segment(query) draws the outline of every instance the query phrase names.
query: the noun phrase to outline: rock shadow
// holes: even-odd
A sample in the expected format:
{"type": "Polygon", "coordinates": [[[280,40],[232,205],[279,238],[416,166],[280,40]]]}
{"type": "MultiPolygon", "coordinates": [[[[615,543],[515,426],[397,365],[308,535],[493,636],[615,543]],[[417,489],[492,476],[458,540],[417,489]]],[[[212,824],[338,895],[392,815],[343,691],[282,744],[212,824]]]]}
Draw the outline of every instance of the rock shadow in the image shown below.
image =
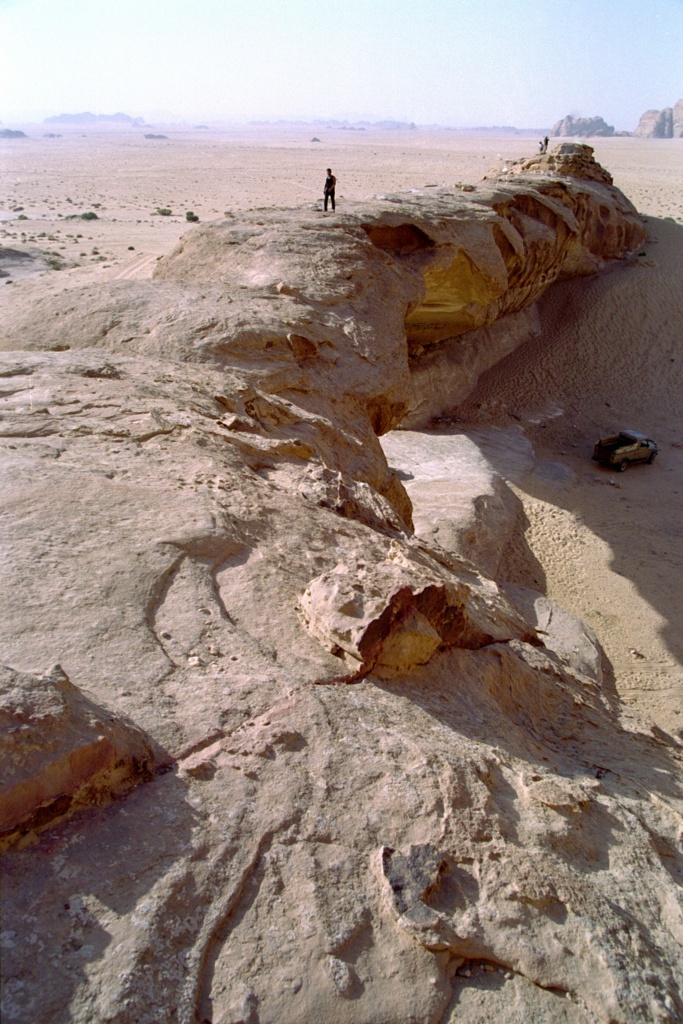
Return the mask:
{"type": "MultiPolygon", "coordinates": [[[[128,966],[125,945],[130,941],[129,957],[135,952],[135,931],[154,929],[154,902],[152,893],[179,862],[189,859],[192,852],[191,836],[198,817],[187,801],[187,785],[176,774],[163,771],[152,780],[104,808],[84,810],[42,834],[37,846],[3,855],[2,917],[4,933],[10,944],[3,949],[3,1021],[16,1022],[31,1019],[67,1024],[74,1019],[79,989],[91,982],[97,963],[120,949],[119,971],[128,966]],[[128,917],[125,933],[117,925],[124,916],[128,917]]],[[[183,954],[176,949],[176,960],[183,954]]]]}
{"type": "MultiPolygon", "coordinates": [[[[617,266],[601,276],[555,284],[539,302],[542,332],[482,376],[476,389],[453,415],[464,432],[509,429],[510,416],[525,422],[541,460],[524,478],[513,479],[494,450],[485,451],[497,471],[532,497],[562,508],[610,547],[612,572],[631,582],[641,597],[664,620],[659,631],[673,662],[683,663],[683,604],[680,600],[680,571],[683,566],[683,533],[679,512],[683,489],[683,418],[679,401],[683,388],[683,363],[678,326],[683,315],[683,265],[679,259],[683,241],[683,227],[666,219],[648,218],[649,238],[629,266],[617,266]],[[636,465],[621,474],[591,462],[592,447],[597,438],[629,427],[653,437],[660,445],[660,454],[654,465],[636,465]]],[[[641,631],[634,621],[632,647],[638,649],[641,631]]],[[[644,661],[642,667],[656,673],[660,665],[644,661]]],[[[598,602],[595,614],[603,614],[598,602]]],[[[676,672],[673,663],[665,671],[676,672]]],[[[683,720],[677,729],[683,735],[683,720]]]]}

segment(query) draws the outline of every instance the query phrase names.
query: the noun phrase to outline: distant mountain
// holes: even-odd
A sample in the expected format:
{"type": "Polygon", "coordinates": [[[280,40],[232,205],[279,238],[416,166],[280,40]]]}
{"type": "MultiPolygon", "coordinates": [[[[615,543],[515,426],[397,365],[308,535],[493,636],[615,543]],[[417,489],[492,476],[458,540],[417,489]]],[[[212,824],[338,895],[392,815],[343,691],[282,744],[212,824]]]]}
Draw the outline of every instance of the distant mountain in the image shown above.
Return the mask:
{"type": "MultiPolygon", "coordinates": [[[[448,127],[445,130],[462,134],[478,134],[501,135],[524,136],[542,136],[548,133],[548,128],[519,128],[512,126],[503,126],[496,125],[492,126],[448,127]]],[[[443,126],[437,124],[435,125],[427,125],[426,128],[433,129],[444,130],[443,126]]]]}
{"type": "Polygon", "coordinates": [[[610,137],[615,135],[614,127],[606,123],[602,117],[576,118],[569,115],[553,126],[550,133],[551,137],[610,137]]]}
{"type": "Polygon", "coordinates": [[[26,134],[22,131],[18,130],[4,129],[0,129],[0,138],[10,139],[15,138],[27,138],[26,134]]]}
{"type": "Polygon", "coordinates": [[[363,130],[367,128],[378,128],[388,130],[417,130],[417,125],[412,122],[405,122],[390,120],[385,120],[373,122],[364,120],[356,122],[343,121],[334,119],[314,119],[310,121],[297,120],[291,121],[280,119],[275,121],[261,120],[253,120],[248,123],[252,126],[268,126],[272,125],[283,126],[312,126],[316,127],[363,130]]]}
{"type": "Polygon", "coordinates": [[[646,138],[683,138],[683,99],[677,101],[674,107],[668,107],[661,110],[652,109],[643,113],[637,127],[633,133],[635,137],[646,138]]]}
{"type": "Polygon", "coordinates": [[[112,114],[96,114],[89,112],[84,112],[76,114],[71,114],[65,113],[45,118],[43,124],[72,124],[83,125],[101,123],[125,123],[133,125],[140,125],[144,123],[143,117],[134,118],[124,113],[120,112],[112,114]]]}

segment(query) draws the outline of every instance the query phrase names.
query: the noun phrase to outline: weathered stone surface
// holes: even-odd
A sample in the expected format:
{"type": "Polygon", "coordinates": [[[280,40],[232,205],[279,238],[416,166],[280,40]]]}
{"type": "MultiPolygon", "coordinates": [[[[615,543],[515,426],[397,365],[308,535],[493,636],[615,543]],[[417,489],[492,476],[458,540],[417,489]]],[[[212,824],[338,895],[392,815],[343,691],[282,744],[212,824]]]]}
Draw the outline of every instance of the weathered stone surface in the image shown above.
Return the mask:
{"type": "Polygon", "coordinates": [[[535,636],[521,616],[518,620],[501,595],[490,593],[485,603],[490,607],[481,615],[480,595],[446,568],[438,565],[421,550],[394,543],[387,545],[385,559],[370,566],[364,561],[353,564],[342,562],[310,583],[301,599],[302,609],[310,629],[333,653],[346,653],[361,664],[360,672],[365,675],[372,671],[379,675],[409,672],[413,667],[427,663],[436,651],[457,647],[479,648],[495,640],[513,636],[533,642],[535,636]]]}
{"type": "MultiPolygon", "coordinates": [[[[444,424],[427,432],[393,431],[382,437],[382,446],[391,467],[399,473],[412,503],[416,535],[432,547],[436,546],[470,562],[491,577],[495,578],[502,551],[516,526],[517,502],[501,475],[501,459],[508,470],[509,437],[501,432],[465,433],[444,424]]],[[[536,459],[529,445],[521,439],[522,475],[533,467],[536,459]]]]}
{"type": "MultiPolygon", "coordinates": [[[[342,1024],[430,1023],[456,1015],[452,974],[471,962],[501,966],[511,1008],[497,1018],[508,1024],[515,1006],[542,1020],[552,992],[568,992],[575,1019],[625,1024],[672,1020],[681,1015],[680,751],[572,662],[547,610],[515,598],[427,527],[414,535],[406,472],[390,468],[377,437],[402,421],[412,401],[411,364],[421,349],[527,308],[554,279],[624,255],[643,238],[639,217],[617,190],[599,181],[529,174],[463,193],[407,194],[349,207],[333,224],[307,210],[258,212],[190,232],[177,252],[160,262],[157,279],[46,292],[26,281],[24,296],[4,295],[0,404],[4,506],[0,630],[3,660],[25,676],[59,660],[74,685],[145,733],[167,769],[127,797],[49,828],[35,847],[4,854],[3,1022],[123,1024],[338,1021],[342,1024]],[[384,874],[377,852],[394,850],[384,874]]],[[[495,562],[494,537],[479,546],[495,562]]],[[[571,1018],[552,1008],[551,1024],[571,1018]]]]}
{"type": "Polygon", "coordinates": [[[594,149],[584,144],[570,143],[559,143],[549,153],[539,154],[508,165],[507,169],[502,173],[498,170],[494,171],[495,176],[538,174],[576,178],[581,180],[594,181],[610,187],[613,183],[612,175],[593,158],[594,149]]]}
{"type": "Polygon", "coordinates": [[[500,318],[487,326],[472,330],[458,336],[444,339],[439,345],[429,347],[411,360],[411,396],[406,414],[401,422],[401,429],[417,429],[429,425],[431,421],[451,412],[470,394],[482,373],[498,362],[517,347],[538,336],[540,329],[537,308],[532,305],[500,318]]]}
{"type": "Polygon", "coordinates": [[[545,646],[556,653],[575,676],[599,685],[603,682],[602,654],[598,640],[593,630],[546,596],[519,586],[503,584],[502,589],[511,602],[537,631],[542,638],[545,646]]]}
{"type": "Polygon", "coordinates": [[[0,849],[35,836],[39,832],[84,806],[101,805],[149,777],[154,758],[150,745],[138,729],[96,706],[73,686],[58,664],[45,676],[33,676],[0,666],[0,849]]]}
{"type": "Polygon", "coordinates": [[[610,137],[615,134],[614,127],[607,124],[601,116],[575,118],[569,114],[553,126],[550,133],[552,137],[610,137]]]}

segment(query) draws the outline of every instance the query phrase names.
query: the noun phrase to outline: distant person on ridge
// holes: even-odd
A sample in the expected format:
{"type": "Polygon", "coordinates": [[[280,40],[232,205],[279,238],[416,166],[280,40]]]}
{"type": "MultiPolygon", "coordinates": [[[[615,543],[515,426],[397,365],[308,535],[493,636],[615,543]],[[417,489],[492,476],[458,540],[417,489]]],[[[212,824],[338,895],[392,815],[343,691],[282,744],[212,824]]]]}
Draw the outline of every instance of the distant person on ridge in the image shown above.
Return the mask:
{"type": "Polygon", "coordinates": [[[328,208],[328,200],[331,200],[332,211],[335,211],[335,194],[336,178],[332,173],[331,168],[327,168],[327,175],[324,186],[324,211],[326,212],[328,208]]]}

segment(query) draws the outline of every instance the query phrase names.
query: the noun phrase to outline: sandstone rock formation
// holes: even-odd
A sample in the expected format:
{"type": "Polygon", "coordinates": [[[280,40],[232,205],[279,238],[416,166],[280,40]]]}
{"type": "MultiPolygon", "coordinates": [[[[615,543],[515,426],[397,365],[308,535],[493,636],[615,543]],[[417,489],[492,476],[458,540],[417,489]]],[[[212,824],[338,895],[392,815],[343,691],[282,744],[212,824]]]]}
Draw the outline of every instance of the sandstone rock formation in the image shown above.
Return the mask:
{"type": "Polygon", "coordinates": [[[568,115],[553,126],[550,133],[552,137],[610,137],[615,134],[614,127],[606,123],[603,118],[598,116],[585,118],[576,118],[568,115]]]}
{"type": "Polygon", "coordinates": [[[635,137],[646,138],[671,138],[673,134],[673,111],[671,107],[661,110],[651,109],[642,114],[638,125],[633,133],[635,137]]]}
{"type": "MultiPolygon", "coordinates": [[[[177,250],[159,262],[155,280],[76,285],[52,293],[37,280],[7,291],[0,358],[0,435],[6,496],[1,591],[1,654],[13,682],[58,661],[88,703],[89,725],[109,736],[120,726],[143,764],[153,748],[154,776],[126,798],[43,830],[37,846],[5,854],[3,1022],[297,1024],[328,1019],[350,1024],[528,1019],[593,1023],[673,1021],[682,1014],[679,750],[666,735],[621,706],[603,682],[598,647],[589,633],[538,595],[503,587],[494,575],[515,498],[483,470],[469,497],[497,497],[485,536],[462,529],[463,506],[441,530],[421,521],[413,531],[408,454],[386,457],[378,439],[411,413],[427,416],[429,384],[423,361],[446,344],[460,382],[450,401],[457,403],[478,374],[475,332],[488,332],[482,367],[533,328],[533,303],[562,276],[592,273],[642,243],[643,226],[633,206],[596,169],[580,178],[531,167],[471,192],[430,189],[350,206],[333,221],[307,210],[259,211],[189,231],[177,250]],[[461,1011],[470,995],[484,993],[484,1017],[461,1011]],[[107,733],[99,705],[113,709],[107,733]],[[496,985],[467,985],[493,974],[496,985]]],[[[82,698],[66,703],[64,729],[78,732],[82,698]]],[[[25,809],[7,819],[7,828],[23,827],[25,809]]],[[[40,707],[32,729],[45,746],[40,707]]],[[[573,153],[585,170],[591,154],[573,153]]]]}
{"type": "Polygon", "coordinates": [[[683,98],[672,107],[667,107],[661,110],[653,109],[647,110],[642,114],[638,125],[632,134],[636,137],[645,138],[678,138],[683,137],[683,98]]]}
{"type": "Polygon", "coordinates": [[[141,733],[130,723],[125,724],[92,704],[74,687],[58,665],[48,675],[37,677],[0,668],[0,747],[3,756],[0,766],[0,849],[35,836],[37,831],[53,824],[82,807],[102,805],[148,777],[154,758],[151,748],[141,733]]]}

